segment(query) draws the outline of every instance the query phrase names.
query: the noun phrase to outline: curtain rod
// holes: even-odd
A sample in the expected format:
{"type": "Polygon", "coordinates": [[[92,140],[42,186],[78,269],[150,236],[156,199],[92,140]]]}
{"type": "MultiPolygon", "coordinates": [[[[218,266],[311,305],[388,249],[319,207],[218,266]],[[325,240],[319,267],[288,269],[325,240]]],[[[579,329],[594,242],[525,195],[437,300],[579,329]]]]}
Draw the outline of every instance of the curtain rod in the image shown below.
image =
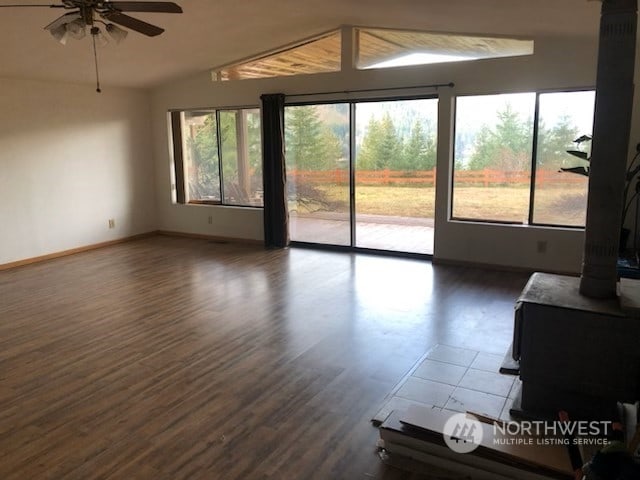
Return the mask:
{"type": "Polygon", "coordinates": [[[454,82],[446,83],[404,87],[373,88],[369,89],[345,90],[324,92],[284,95],[289,98],[296,97],[304,97],[322,95],[345,94],[357,93],[380,92],[403,90],[421,89],[428,88],[433,88],[437,89],[441,87],[447,87],[451,88],[455,87],[454,82]]]}

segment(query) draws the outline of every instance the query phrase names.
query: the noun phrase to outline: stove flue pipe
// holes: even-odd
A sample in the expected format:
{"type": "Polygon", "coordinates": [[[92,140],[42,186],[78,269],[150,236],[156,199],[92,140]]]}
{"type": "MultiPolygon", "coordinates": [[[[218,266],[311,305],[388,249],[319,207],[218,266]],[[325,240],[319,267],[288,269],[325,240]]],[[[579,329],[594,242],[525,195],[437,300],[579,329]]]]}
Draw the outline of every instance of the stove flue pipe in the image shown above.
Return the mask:
{"type": "Polygon", "coordinates": [[[617,266],[623,207],[623,195],[627,163],[634,90],[634,78],[637,24],[637,0],[603,0],[601,18],[596,90],[596,100],[589,182],[588,205],[580,293],[591,298],[607,298],[616,296],[617,266]]]}

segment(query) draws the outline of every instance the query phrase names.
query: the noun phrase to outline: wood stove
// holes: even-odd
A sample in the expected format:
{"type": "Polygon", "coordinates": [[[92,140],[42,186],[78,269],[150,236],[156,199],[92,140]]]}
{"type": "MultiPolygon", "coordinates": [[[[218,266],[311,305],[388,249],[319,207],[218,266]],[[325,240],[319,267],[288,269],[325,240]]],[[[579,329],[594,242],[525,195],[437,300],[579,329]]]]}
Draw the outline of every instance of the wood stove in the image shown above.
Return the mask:
{"type": "Polygon", "coordinates": [[[562,409],[583,417],[598,417],[618,400],[634,401],[640,398],[640,321],[633,307],[636,288],[621,288],[618,293],[617,263],[621,228],[634,88],[637,17],[637,0],[603,0],[601,18],[596,93],[596,100],[582,274],[581,279],[559,275],[533,274],[517,305],[514,335],[513,358],[519,360],[522,383],[519,411],[537,416],[554,415],[562,409]]]}
{"type": "Polygon", "coordinates": [[[536,273],[531,277],[516,304],[513,356],[519,363],[522,386],[519,401],[514,407],[514,414],[535,417],[555,416],[560,409],[570,412],[572,417],[594,419],[610,411],[617,401],[634,401],[640,398],[640,321],[634,302],[638,280],[624,280],[619,299],[591,299],[579,294],[579,277],[536,273]]]}

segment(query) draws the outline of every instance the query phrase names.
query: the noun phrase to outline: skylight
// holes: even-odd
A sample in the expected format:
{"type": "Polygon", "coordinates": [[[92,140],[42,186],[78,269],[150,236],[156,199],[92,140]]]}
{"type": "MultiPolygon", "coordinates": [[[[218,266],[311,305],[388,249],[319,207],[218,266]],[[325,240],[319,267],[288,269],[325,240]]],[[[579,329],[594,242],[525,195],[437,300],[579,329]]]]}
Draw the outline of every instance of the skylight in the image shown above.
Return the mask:
{"type": "Polygon", "coordinates": [[[456,55],[449,55],[426,53],[410,53],[396,58],[380,62],[372,65],[366,68],[388,68],[406,66],[423,65],[441,63],[457,62],[471,60],[475,58],[456,55]]]}
{"type": "MultiPolygon", "coordinates": [[[[356,59],[353,66],[357,69],[377,69],[476,60],[481,59],[532,55],[535,43],[531,40],[471,35],[439,33],[359,27],[342,27],[356,31],[355,42],[356,59]]],[[[341,29],[318,35],[214,69],[211,73],[212,80],[219,81],[253,79],[334,72],[339,72],[342,67],[342,41],[351,42],[351,34],[342,39],[341,29]]]]}
{"type": "Polygon", "coordinates": [[[334,31],[260,55],[250,59],[215,69],[212,73],[212,80],[238,80],[286,76],[340,71],[341,65],[341,36],[340,31],[334,31]]]}
{"type": "Polygon", "coordinates": [[[509,57],[533,54],[534,42],[529,40],[471,35],[436,33],[385,29],[357,28],[358,53],[355,68],[362,69],[387,68],[403,66],[465,61],[489,58],[509,57]]]}

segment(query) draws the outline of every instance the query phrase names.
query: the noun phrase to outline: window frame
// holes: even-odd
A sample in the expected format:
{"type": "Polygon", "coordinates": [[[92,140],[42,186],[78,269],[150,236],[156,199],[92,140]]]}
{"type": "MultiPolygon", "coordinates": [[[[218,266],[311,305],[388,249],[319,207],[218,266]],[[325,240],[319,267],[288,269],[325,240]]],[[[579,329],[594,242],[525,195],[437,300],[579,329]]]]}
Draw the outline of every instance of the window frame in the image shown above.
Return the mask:
{"type": "Polygon", "coordinates": [[[540,96],[545,94],[585,92],[596,92],[595,87],[577,87],[514,92],[506,92],[471,94],[456,95],[454,99],[454,106],[452,110],[453,132],[451,155],[451,171],[449,187],[451,193],[448,208],[448,221],[481,224],[487,224],[555,228],[573,230],[584,230],[586,226],[543,223],[534,221],[536,178],[538,148],[540,111],[540,96]],[[458,99],[466,97],[496,96],[506,94],[518,94],[516,93],[535,94],[533,123],[532,128],[532,145],[529,170],[530,171],[529,202],[526,222],[468,218],[454,216],[456,143],[458,124],[458,99]]]}
{"type": "MultiPolygon", "coordinates": [[[[342,61],[342,53],[344,46],[344,36],[343,27],[336,28],[287,44],[278,47],[234,62],[216,67],[210,70],[210,74],[212,82],[222,82],[248,80],[259,80],[289,77],[293,76],[312,75],[341,72],[343,68],[342,61]],[[337,41],[337,56],[333,61],[337,66],[328,66],[322,69],[310,72],[300,67],[300,61],[297,57],[302,49],[309,46],[317,46],[317,44],[332,39],[337,41]],[[288,67],[299,71],[289,72],[277,71],[278,67],[265,66],[260,63],[279,60],[288,67]],[[267,74],[259,73],[254,75],[242,70],[247,69],[251,70],[251,67],[271,71],[267,74]],[[287,59],[289,55],[293,55],[293,59],[287,59]]],[[[312,61],[306,65],[314,66],[312,61]]],[[[326,50],[332,47],[324,45],[326,50]]]]}
{"type": "MultiPolygon", "coordinates": [[[[173,157],[176,195],[174,203],[183,205],[210,206],[217,206],[250,209],[263,209],[265,205],[250,205],[235,203],[229,203],[225,201],[224,180],[224,172],[222,156],[222,144],[220,118],[220,112],[239,112],[243,110],[257,110],[260,116],[260,122],[262,122],[262,111],[260,106],[238,106],[214,107],[179,109],[169,111],[171,129],[170,134],[173,144],[173,157]],[[186,184],[187,180],[184,165],[184,140],[182,131],[184,114],[190,112],[208,112],[215,115],[216,127],[216,140],[218,176],[220,200],[213,200],[189,199],[189,192],[186,184]]],[[[260,143],[262,149],[262,129],[260,124],[260,143]]]]}
{"type": "MultiPolygon", "coordinates": [[[[302,246],[310,246],[326,250],[351,252],[355,251],[370,252],[376,253],[382,251],[387,255],[414,258],[425,258],[429,259],[433,258],[433,253],[418,253],[388,250],[380,250],[356,245],[356,170],[355,166],[356,158],[356,105],[362,103],[371,103],[420,100],[436,100],[439,104],[444,100],[438,92],[433,93],[371,96],[358,96],[351,98],[339,95],[327,99],[295,100],[285,101],[285,108],[292,107],[341,104],[349,105],[349,154],[348,158],[349,166],[349,202],[350,244],[342,245],[327,243],[319,243],[300,240],[291,240],[291,245],[302,246]]],[[[438,115],[436,115],[436,132],[439,131],[438,115]]],[[[436,151],[438,147],[438,133],[436,133],[436,151]]],[[[438,157],[436,153],[436,167],[438,157]]]]}
{"type": "Polygon", "coordinates": [[[352,63],[352,68],[359,71],[378,70],[434,65],[445,63],[456,63],[472,61],[523,57],[532,56],[535,51],[535,40],[531,37],[526,37],[510,35],[501,37],[489,34],[481,34],[442,32],[427,30],[358,25],[350,26],[353,33],[353,49],[355,53],[352,63]],[[486,54],[484,49],[473,52],[465,52],[470,56],[464,56],[465,51],[452,54],[460,58],[449,60],[435,60],[395,65],[380,66],[380,64],[398,57],[404,57],[408,55],[424,53],[439,55],[447,55],[435,50],[441,50],[437,47],[431,47],[420,42],[410,46],[411,40],[406,38],[402,40],[384,38],[385,33],[394,35],[422,36],[431,38],[436,37],[441,42],[454,38],[458,41],[463,40],[484,43],[485,48],[493,48],[487,46],[485,42],[504,41],[516,42],[511,45],[512,49],[520,48],[521,52],[505,51],[486,54]],[[390,53],[391,58],[384,60],[379,60],[367,66],[362,54],[363,36],[365,35],[376,38],[380,42],[398,47],[400,51],[390,53]],[[525,48],[526,43],[529,48],[525,48]]]}

